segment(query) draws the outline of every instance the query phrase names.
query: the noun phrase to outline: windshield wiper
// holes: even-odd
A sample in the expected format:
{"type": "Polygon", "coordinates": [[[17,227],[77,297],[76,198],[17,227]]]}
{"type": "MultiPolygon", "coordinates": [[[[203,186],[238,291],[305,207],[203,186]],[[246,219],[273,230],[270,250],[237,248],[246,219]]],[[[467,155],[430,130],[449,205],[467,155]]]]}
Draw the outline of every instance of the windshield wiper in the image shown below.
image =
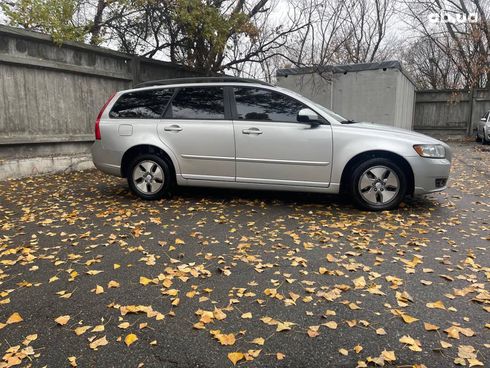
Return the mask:
{"type": "Polygon", "coordinates": [[[346,120],[341,121],[342,124],[350,124],[357,123],[357,121],[350,119],[346,120]]]}

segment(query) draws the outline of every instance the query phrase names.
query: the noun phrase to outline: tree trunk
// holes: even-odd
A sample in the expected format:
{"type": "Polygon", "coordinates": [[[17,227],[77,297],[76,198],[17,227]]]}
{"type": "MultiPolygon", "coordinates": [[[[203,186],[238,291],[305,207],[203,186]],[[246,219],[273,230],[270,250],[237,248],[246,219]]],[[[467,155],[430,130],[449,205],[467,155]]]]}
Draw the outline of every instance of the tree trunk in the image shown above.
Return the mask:
{"type": "Polygon", "coordinates": [[[97,10],[95,16],[94,15],[93,25],[91,29],[91,39],[90,43],[93,45],[98,45],[96,44],[100,43],[100,39],[99,39],[102,27],[102,20],[103,12],[107,4],[106,4],[105,0],[98,0],[97,6],[97,10]]]}

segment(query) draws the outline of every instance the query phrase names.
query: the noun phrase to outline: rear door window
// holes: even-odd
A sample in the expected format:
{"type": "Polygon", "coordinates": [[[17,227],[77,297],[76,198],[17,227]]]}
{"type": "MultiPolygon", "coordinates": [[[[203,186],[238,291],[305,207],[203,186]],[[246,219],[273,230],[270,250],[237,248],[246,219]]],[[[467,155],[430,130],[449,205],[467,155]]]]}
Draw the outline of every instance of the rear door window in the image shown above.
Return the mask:
{"type": "Polygon", "coordinates": [[[169,101],[174,93],[174,89],[155,89],[151,90],[145,90],[126,93],[119,98],[112,108],[109,114],[110,118],[122,118],[145,119],[157,119],[161,118],[169,101]]]}
{"type": "Polygon", "coordinates": [[[179,90],[172,102],[166,114],[166,118],[177,119],[211,120],[216,120],[225,119],[224,94],[224,89],[221,87],[186,87],[179,90]]]}
{"type": "Polygon", "coordinates": [[[257,88],[250,88],[244,87],[242,88],[235,88],[234,92],[236,105],[237,115],[238,120],[272,121],[279,122],[297,122],[297,115],[300,110],[307,106],[293,98],[277,92],[265,89],[257,88]]]}

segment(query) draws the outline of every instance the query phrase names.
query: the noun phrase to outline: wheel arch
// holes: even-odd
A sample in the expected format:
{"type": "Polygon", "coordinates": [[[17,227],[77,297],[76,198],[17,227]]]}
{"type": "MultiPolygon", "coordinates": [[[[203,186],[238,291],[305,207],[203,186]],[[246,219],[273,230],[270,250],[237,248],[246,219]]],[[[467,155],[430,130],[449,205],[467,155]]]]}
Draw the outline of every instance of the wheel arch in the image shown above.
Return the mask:
{"type": "Polygon", "coordinates": [[[124,154],[121,160],[121,176],[127,178],[128,174],[129,165],[135,157],[144,154],[152,154],[156,155],[166,161],[172,173],[173,178],[176,179],[176,169],[175,164],[170,155],[166,151],[161,148],[154,145],[148,144],[142,144],[131,147],[124,154]]]}
{"type": "Polygon", "coordinates": [[[414,173],[411,166],[407,160],[402,156],[390,151],[380,150],[372,150],[360,153],[350,159],[344,167],[341,177],[340,188],[340,193],[346,193],[349,188],[349,184],[350,175],[355,168],[356,167],[363,162],[369,159],[376,158],[383,158],[391,160],[400,166],[407,175],[408,182],[407,185],[407,194],[413,195],[415,183],[414,173]]]}

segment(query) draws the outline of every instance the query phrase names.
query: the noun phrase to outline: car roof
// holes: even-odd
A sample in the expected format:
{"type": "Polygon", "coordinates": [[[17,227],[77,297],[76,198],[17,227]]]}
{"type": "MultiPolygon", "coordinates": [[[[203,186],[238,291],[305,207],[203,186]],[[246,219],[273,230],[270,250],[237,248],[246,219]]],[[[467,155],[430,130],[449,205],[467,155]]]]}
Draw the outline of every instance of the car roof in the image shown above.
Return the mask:
{"type": "Polygon", "coordinates": [[[246,83],[263,85],[272,86],[272,85],[266,82],[249,78],[243,78],[228,76],[221,76],[217,77],[191,77],[171,79],[155,80],[143,82],[138,84],[134,86],[135,89],[140,88],[154,86],[164,86],[171,85],[190,84],[213,83],[246,83]]]}

